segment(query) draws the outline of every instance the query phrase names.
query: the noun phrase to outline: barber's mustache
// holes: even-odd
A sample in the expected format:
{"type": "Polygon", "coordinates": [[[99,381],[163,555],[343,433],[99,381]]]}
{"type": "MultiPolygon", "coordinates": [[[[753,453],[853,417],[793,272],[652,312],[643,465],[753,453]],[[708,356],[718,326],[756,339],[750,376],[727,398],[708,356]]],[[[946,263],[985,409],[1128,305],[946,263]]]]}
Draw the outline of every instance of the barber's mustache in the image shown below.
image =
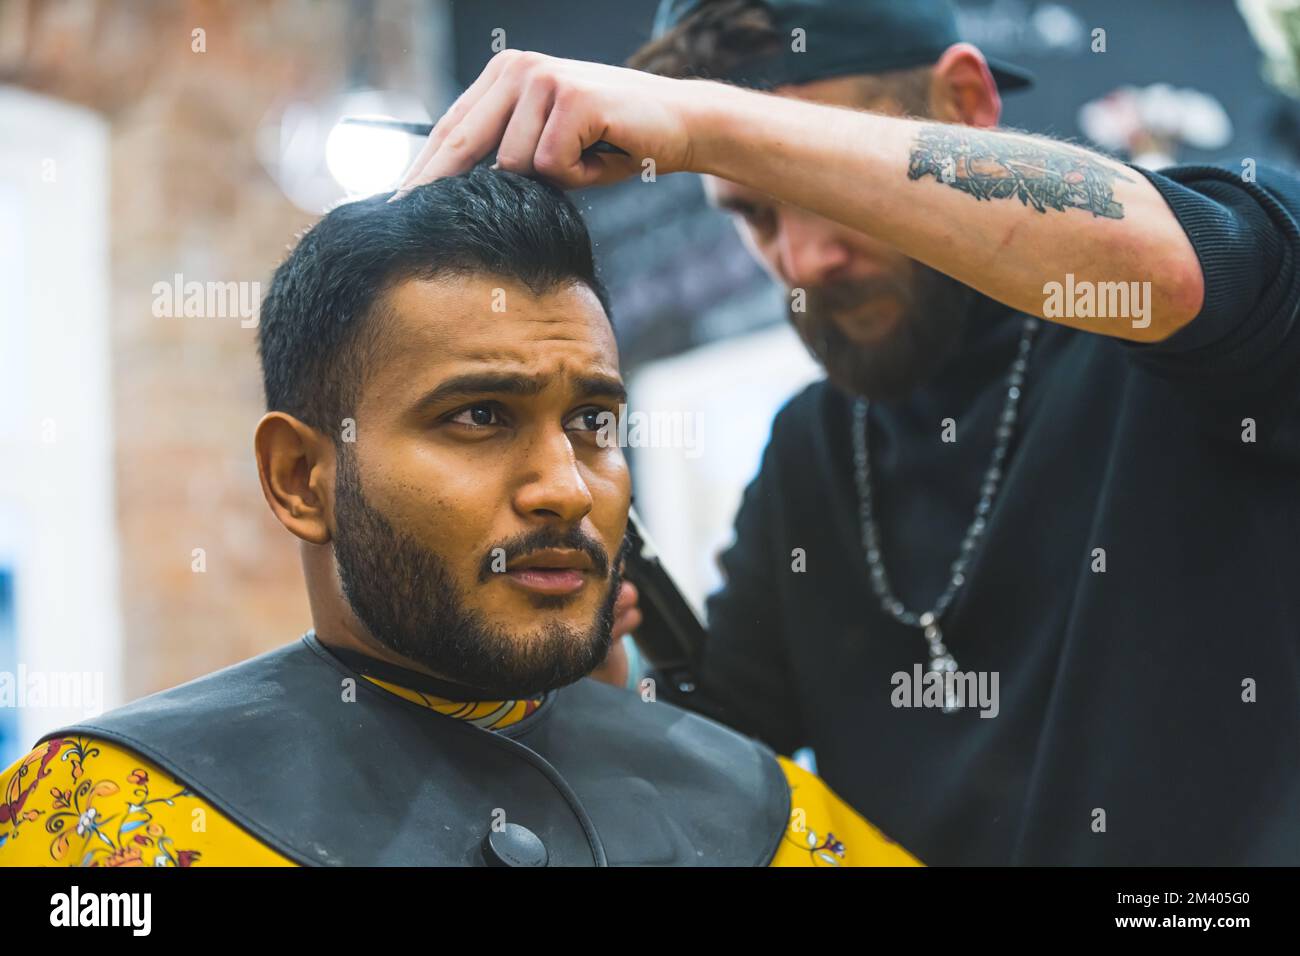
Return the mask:
{"type": "Polygon", "coordinates": [[[874,300],[882,298],[896,298],[911,299],[910,290],[906,284],[889,277],[879,276],[866,279],[828,283],[808,288],[807,313],[835,313],[855,310],[874,300]]]}
{"type": "Polygon", "coordinates": [[[497,574],[494,567],[499,567],[502,554],[507,565],[517,558],[526,556],[545,549],[568,549],[581,551],[591,559],[594,573],[601,578],[609,577],[610,561],[607,551],[599,541],[584,532],[580,526],[575,525],[564,531],[554,528],[544,528],[521,534],[496,544],[488,549],[481,562],[478,578],[480,583],[485,583],[497,574]]]}

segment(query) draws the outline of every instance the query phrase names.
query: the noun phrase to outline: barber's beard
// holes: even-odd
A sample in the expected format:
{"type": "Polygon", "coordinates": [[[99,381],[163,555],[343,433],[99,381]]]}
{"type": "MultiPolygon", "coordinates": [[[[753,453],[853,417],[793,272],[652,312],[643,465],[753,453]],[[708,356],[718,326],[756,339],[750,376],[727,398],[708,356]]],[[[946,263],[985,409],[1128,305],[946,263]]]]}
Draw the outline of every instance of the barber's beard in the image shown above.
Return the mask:
{"type": "Polygon", "coordinates": [[[815,359],[823,365],[831,382],[850,394],[885,400],[903,397],[933,377],[959,347],[968,312],[978,293],[940,272],[917,263],[907,281],[884,278],[831,284],[807,289],[803,312],[795,312],[792,297],[789,319],[815,359]],[[850,338],[832,318],[836,315],[870,313],[872,302],[902,313],[894,328],[878,341],[866,346],[850,338]]]}
{"type": "MultiPolygon", "coordinates": [[[[608,568],[609,589],[586,630],[551,620],[526,633],[512,634],[492,623],[484,614],[468,607],[443,558],[398,531],[364,497],[351,451],[340,449],[336,493],[336,530],[333,545],[344,593],[355,614],[378,643],[452,682],[468,686],[494,699],[520,698],[573,683],[600,665],[609,650],[623,551],[611,562],[602,546],[575,527],[568,532],[543,530],[483,549],[489,558],[493,547],[502,547],[508,559],[546,547],[565,547],[587,551],[598,568],[608,568]]],[[[557,599],[538,599],[539,611],[558,605],[557,599]]]]}

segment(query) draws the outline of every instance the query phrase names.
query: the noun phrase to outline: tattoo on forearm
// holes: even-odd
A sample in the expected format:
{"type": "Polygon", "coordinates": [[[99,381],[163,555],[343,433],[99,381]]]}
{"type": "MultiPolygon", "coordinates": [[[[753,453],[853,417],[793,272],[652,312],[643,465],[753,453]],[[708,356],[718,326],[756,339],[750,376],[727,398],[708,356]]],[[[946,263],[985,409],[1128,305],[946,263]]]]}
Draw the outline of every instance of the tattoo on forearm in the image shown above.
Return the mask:
{"type": "Polygon", "coordinates": [[[1105,218],[1123,219],[1123,206],[1114,199],[1112,186],[1115,180],[1134,181],[1111,167],[1095,160],[1085,152],[1037,140],[1009,137],[958,126],[926,126],[917,135],[910,158],[908,178],[915,181],[931,174],[935,179],[980,199],[1019,198],[1022,203],[1044,213],[1050,208],[1060,211],[1075,207],[1105,218]]]}

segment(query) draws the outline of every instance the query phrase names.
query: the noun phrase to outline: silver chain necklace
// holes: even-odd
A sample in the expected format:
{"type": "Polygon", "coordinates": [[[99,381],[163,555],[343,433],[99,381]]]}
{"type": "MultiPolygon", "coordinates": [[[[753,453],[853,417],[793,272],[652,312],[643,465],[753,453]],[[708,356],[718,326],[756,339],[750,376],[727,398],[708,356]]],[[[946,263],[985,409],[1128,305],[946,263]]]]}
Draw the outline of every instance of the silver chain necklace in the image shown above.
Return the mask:
{"type": "MultiPolygon", "coordinates": [[[[992,460],[985,474],[974,516],[962,542],[947,585],[930,610],[920,614],[907,610],[893,592],[883,562],[879,537],[873,513],[867,434],[868,422],[868,400],[860,398],[854,404],[853,431],[855,475],[859,501],[862,541],[871,576],[872,587],[886,613],[905,626],[920,628],[928,645],[930,671],[945,674],[958,670],[957,662],[945,645],[940,621],[965,582],[967,567],[985,530],[987,520],[1002,477],[1002,470],[1015,428],[1024,378],[1038,320],[1028,316],[1023,323],[1017,354],[1008,377],[1007,393],[998,427],[992,460]]],[[[953,681],[945,679],[944,713],[958,711],[953,681]]]]}

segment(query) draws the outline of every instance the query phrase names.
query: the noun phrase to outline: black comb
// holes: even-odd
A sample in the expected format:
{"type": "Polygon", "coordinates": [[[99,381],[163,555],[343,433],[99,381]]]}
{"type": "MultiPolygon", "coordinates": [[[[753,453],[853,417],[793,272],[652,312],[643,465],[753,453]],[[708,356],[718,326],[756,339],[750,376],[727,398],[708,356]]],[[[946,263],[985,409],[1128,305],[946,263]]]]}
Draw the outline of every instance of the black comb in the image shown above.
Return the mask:
{"type": "MultiPolygon", "coordinates": [[[[345,117],[339,122],[346,124],[391,129],[419,136],[427,136],[432,131],[434,124],[381,118],[359,117],[345,117]]],[[[629,156],[628,152],[603,140],[598,140],[583,151],[584,155],[594,153],[602,153],[629,156]]]]}

